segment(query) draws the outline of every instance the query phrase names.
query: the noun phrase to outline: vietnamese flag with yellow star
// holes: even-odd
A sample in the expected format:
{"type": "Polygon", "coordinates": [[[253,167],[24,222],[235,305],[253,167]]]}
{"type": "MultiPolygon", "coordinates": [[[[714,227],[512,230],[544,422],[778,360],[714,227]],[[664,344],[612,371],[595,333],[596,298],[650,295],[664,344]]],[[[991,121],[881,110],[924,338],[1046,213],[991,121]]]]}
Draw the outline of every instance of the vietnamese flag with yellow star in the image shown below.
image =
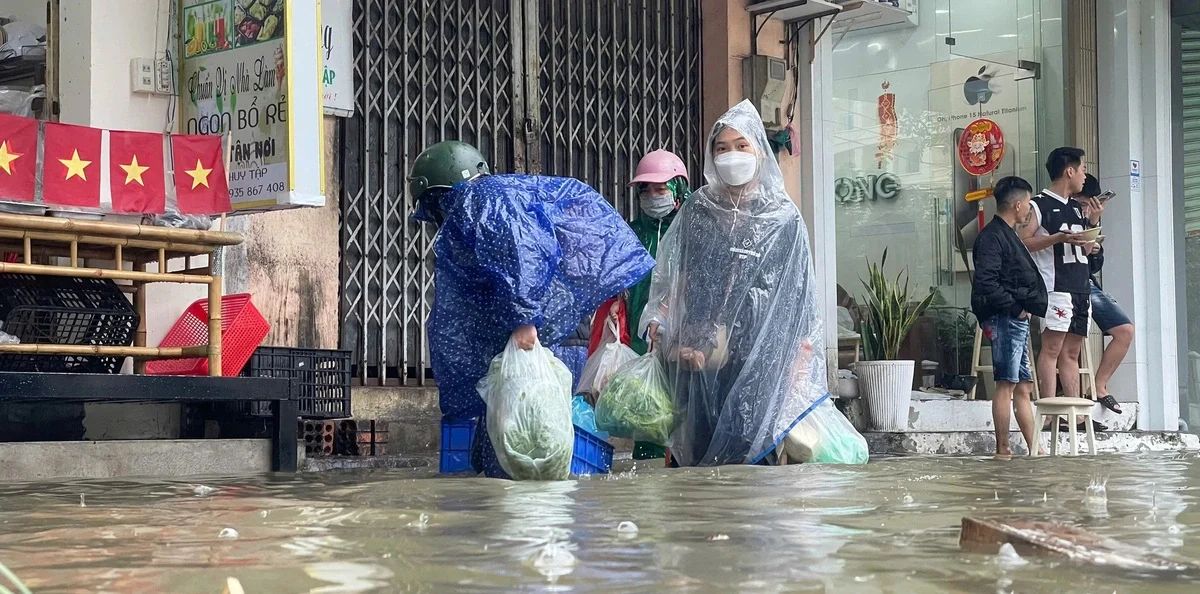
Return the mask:
{"type": "Polygon", "coordinates": [[[178,211],[182,214],[208,215],[226,213],[232,210],[225,167],[223,150],[225,142],[223,136],[199,135],[172,135],[170,139],[172,155],[173,172],[178,211]]]}
{"type": "Polygon", "coordinates": [[[109,184],[113,211],[119,213],[147,213],[160,214],[165,211],[166,195],[166,185],[165,181],[163,135],[143,132],[109,131],[109,184]]]}
{"type": "Polygon", "coordinates": [[[43,138],[43,174],[42,197],[45,204],[91,208],[99,208],[100,202],[102,147],[102,129],[47,122],[43,138]]]}
{"type": "Polygon", "coordinates": [[[39,127],[38,120],[0,113],[0,200],[29,202],[35,200],[36,180],[36,168],[39,127]]]}

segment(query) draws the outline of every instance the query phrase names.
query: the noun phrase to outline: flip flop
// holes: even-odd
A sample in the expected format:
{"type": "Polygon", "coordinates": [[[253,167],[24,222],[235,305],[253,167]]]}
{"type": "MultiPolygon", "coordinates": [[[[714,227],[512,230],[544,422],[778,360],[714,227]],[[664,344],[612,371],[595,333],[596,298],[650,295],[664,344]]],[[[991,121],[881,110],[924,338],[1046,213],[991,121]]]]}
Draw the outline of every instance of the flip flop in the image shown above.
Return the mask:
{"type": "Polygon", "coordinates": [[[1098,402],[1102,404],[1107,409],[1117,414],[1122,414],[1122,410],[1116,399],[1111,395],[1107,395],[1098,399],[1098,402]]]}

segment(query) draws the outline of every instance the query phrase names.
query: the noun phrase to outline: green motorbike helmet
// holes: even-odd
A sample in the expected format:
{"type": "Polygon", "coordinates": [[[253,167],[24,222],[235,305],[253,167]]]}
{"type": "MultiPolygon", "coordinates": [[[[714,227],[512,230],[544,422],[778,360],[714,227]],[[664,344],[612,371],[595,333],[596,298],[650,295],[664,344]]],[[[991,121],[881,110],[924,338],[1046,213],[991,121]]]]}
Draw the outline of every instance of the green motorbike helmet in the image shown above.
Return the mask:
{"type": "Polygon", "coordinates": [[[419,201],[426,191],[432,188],[449,188],[457,183],[491,173],[484,157],[474,146],[458,141],[444,141],[426,148],[416,159],[411,169],[411,174],[408,180],[411,197],[414,202],[419,201]]]}

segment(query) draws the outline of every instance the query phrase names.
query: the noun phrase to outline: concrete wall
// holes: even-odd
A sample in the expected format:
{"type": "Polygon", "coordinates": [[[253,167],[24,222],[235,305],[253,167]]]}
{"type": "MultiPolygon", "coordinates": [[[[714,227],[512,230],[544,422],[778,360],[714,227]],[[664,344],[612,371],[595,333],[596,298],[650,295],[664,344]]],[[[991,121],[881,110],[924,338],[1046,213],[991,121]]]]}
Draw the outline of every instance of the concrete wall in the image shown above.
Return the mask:
{"type": "Polygon", "coordinates": [[[230,229],[244,233],[247,239],[244,245],[226,252],[226,293],[251,292],[257,307],[269,321],[272,329],[264,344],[310,348],[337,348],[339,341],[340,257],[340,154],[337,150],[340,119],[327,116],[325,122],[326,206],[319,208],[308,208],[238,217],[230,222],[230,229]]]}
{"type": "Polygon", "coordinates": [[[1110,385],[1113,394],[1137,394],[1141,409],[1138,427],[1147,430],[1176,430],[1179,423],[1179,371],[1176,297],[1175,244],[1173,182],[1170,1],[1166,0],[1099,0],[1097,4],[1097,37],[1100,138],[1100,183],[1125,198],[1111,201],[1104,216],[1106,243],[1105,279],[1110,279],[1105,288],[1117,299],[1138,328],[1134,346],[1110,385]],[[1132,160],[1140,161],[1140,179],[1131,179],[1130,170],[1132,160]]]}
{"type": "MultiPolygon", "coordinates": [[[[225,254],[226,293],[250,292],[273,328],[267,344],[329,348],[337,347],[339,255],[338,192],[337,119],[327,117],[325,137],[328,206],[241,217],[230,221],[229,229],[246,233],[246,244],[225,254]]],[[[147,131],[176,131],[177,122],[169,118],[170,98],[131,93],[129,67],[131,58],[160,56],[175,43],[170,37],[169,7],[172,0],[61,0],[60,96],[63,122],[108,128],[147,131]]],[[[152,285],[147,299],[150,304],[147,322],[149,344],[156,344],[190,303],[205,296],[203,286],[152,285]]]]}
{"type": "MultiPolygon", "coordinates": [[[[335,348],[338,341],[339,257],[338,196],[337,120],[326,120],[327,207],[231,218],[228,229],[246,233],[246,245],[225,252],[226,293],[250,292],[273,328],[265,344],[322,348],[335,348]]],[[[60,121],[106,128],[156,132],[177,130],[177,122],[170,117],[170,98],[132,93],[129,72],[130,59],[161,57],[168,48],[174,49],[169,20],[171,0],[60,0],[60,121]]],[[[179,407],[175,405],[87,405],[85,424],[88,439],[135,439],[179,436],[179,407]]],[[[158,343],[190,303],[206,296],[203,286],[156,284],[147,287],[147,333],[150,346],[158,343]]],[[[22,5],[39,4],[42,0],[17,0],[22,5]]],[[[0,3],[0,15],[6,14],[5,5],[0,3]]]]}
{"type": "MultiPolygon", "coordinates": [[[[745,10],[748,0],[702,0],[702,85],[703,141],[713,125],[729,108],[746,98],[742,86],[742,60],[751,54],[751,15],[745,10]]],[[[785,25],[780,21],[771,18],[763,27],[758,39],[758,54],[785,58],[785,25]]],[[[779,158],[789,194],[799,205],[801,193],[800,156],[788,155],[785,150],[779,158]]],[[[788,78],[789,89],[796,85],[790,72],[788,78]]],[[[788,91],[786,97],[795,99],[795,92],[788,91]]]]}
{"type": "MultiPolygon", "coordinates": [[[[175,43],[169,39],[168,5],[171,0],[107,0],[103,3],[86,0],[60,0],[60,69],[59,78],[61,111],[60,122],[114,129],[157,132],[175,131],[175,121],[170,118],[171,102],[168,97],[132,93],[129,73],[130,61],[135,58],[150,58],[160,55],[175,43]]],[[[147,296],[150,306],[147,317],[148,342],[156,345],[189,303],[206,296],[204,287],[160,284],[149,286],[147,296]]]]}
{"type": "MultiPolygon", "coordinates": [[[[169,41],[168,0],[108,0],[101,2],[86,0],[61,0],[59,20],[60,32],[59,93],[61,108],[60,121],[105,128],[157,132],[175,130],[169,115],[170,98],[132,93],[129,70],[130,59],[156,57],[167,49],[169,41]]],[[[89,439],[122,439],[178,437],[179,405],[89,405],[84,423],[89,439]]],[[[158,284],[147,286],[147,328],[149,344],[156,345],[189,303],[205,296],[205,288],[198,286],[158,284]]],[[[32,4],[41,0],[23,0],[32,4]]]]}
{"type": "Polygon", "coordinates": [[[141,477],[227,476],[269,473],[271,466],[271,440],[228,440],[172,440],[105,442],[56,442],[0,443],[0,480],[10,483],[38,481],[53,479],[105,479],[119,477],[141,477]]]}

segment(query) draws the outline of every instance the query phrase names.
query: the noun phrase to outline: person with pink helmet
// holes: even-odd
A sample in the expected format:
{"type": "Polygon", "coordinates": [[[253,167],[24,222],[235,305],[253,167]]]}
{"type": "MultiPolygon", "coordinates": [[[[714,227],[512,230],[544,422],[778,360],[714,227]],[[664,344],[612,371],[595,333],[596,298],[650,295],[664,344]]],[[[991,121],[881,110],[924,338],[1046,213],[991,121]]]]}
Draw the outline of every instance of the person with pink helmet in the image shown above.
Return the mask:
{"type": "MultiPolygon", "coordinates": [[[[642,158],[629,185],[638,191],[638,214],[630,224],[641,242],[651,255],[655,255],[659,242],[672,223],[679,208],[690,194],[688,172],[682,158],[667,150],[654,150],[642,158]]],[[[609,316],[619,319],[621,340],[639,354],[644,354],[651,348],[646,337],[637,334],[638,316],[647,303],[652,275],[648,273],[641,281],[619,296],[609,300],[599,308],[597,317],[609,316]]],[[[664,448],[653,444],[636,442],[634,453],[635,459],[649,459],[662,458],[665,454],[664,448]]],[[[604,324],[595,322],[589,352],[594,352],[601,344],[604,324]]]]}

